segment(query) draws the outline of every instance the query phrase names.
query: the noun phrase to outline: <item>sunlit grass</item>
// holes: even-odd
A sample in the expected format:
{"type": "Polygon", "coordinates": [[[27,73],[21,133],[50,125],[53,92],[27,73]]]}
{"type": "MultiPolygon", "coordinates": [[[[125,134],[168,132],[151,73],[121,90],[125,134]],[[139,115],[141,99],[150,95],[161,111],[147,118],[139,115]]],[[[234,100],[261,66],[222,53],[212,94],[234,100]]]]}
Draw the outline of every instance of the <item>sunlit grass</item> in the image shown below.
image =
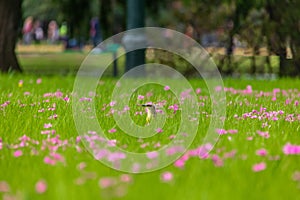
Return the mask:
{"type": "MultiPolygon", "coordinates": [[[[72,93],[74,77],[41,77],[41,83],[37,83],[38,76],[0,75],[0,115],[1,119],[0,128],[0,137],[3,141],[3,145],[0,151],[0,181],[5,181],[9,186],[9,191],[2,192],[0,183],[0,195],[3,199],[11,196],[22,199],[169,199],[296,199],[300,195],[299,186],[299,178],[295,180],[295,173],[300,170],[299,165],[300,159],[299,155],[285,155],[282,149],[288,142],[299,145],[299,117],[300,111],[294,102],[299,101],[300,87],[300,81],[291,79],[274,81],[240,80],[228,79],[224,80],[226,89],[232,87],[233,91],[244,90],[248,85],[252,85],[253,93],[245,94],[227,92],[227,117],[225,121],[224,130],[237,130],[237,134],[227,134],[221,135],[209,158],[203,159],[192,157],[187,160],[183,168],[179,168],[172,165],[155,172],[130,176],[132,180],[127,182],[122,182],[121,177],[124,173],[112,170],[94,159],[92,155],[87,152],[81,143],[76,142],[78,134],[72,116],[72,93]],[[53,165],[45,164],[45,157],[50,156],[51,152],[42,142],[58,135],[62,143],[56,152],[64,158],[53,165]],[[243,114],[266,107],[266,112],[277,111],[283,111],[278,120],[249,118],[243,119],[243,114]],[[41,144],[29,144],[25,147],[15,146],[20,143],[19,138],[25,135],[41,144]],[[46,192],[39,195],[36,191],[36,183],[40,180],[45,180],[47,187],[46,192]],[[167,182],[161,181],[161,174],[167,171],[173,173],[173,179],[167,182]],[[252,170],[253,165],[261,162],[266,163],[266,169],[258,172],[252,170]],[[274,87],[287,91],[287,95],[278,94],[276,100],[272,100],[274,87]],[[112,179],[115,183],[106,188],[98,184],[106,178],[112,179]],[[222,160],[223,165],[216,165],[212,155],[218,155],[222,160]],[[263,148],[267,150],[267,156],[256,155],[256,151],[263,148]],[[260,136],[256,131],[267,131],[271,137],[265,138],[260,136]],[[294,114],[294,121],[285,121],[287,114],[294,114]],[[46,130],[55,130],[55,135],[40,134],[46,130]],[[13,156],[16,150],[22,150],[22,155],[18,157],[13,156]],[[51,123],[52,128],[44,128],[46,123],[51,123]],[[19,80],[23,80],[22,88],[18,86],[19,80]],[[80,170],[83,162],[87,166],[80,170]],[[7,106],[2,105],[9,101],[7,106]]],[[[110,94],[117,80],[113,79],[104,79],[96,94],[97,115],[99,122],[107,132],[114,127],[118,130],[114,133],[106,133],[109,138],[116,138],[120,147],[127,145],[127,150],[141,152],[153,150],[156,143],[166,144],[170,141],[169,136],[176,133],[178,120],[180,121],[180,110],[175,115],[168,107],[178,102],[171,91],[165,91],[162,86],[155,85],[142,87],[132,94],[129,104],[130,112],[134,122],[141,126],[145,125],[145,112],[139,104],[149,102],[158,102],[166,100],[165,110],[168,116],[163,132],[155,137],[138,141],[134,138],[129,137],[115,126],[113,116],[108,114],[110,108],[102,110],[104,104],[108,104],[112,101],[110,94]],[[148,92],[153,92],[152,96],[143,100],[138,100],[138,95],[146,96],[148,92]],[[141,148],[141,144],[148,144],[145,148],[141,148]],[[141,115],[135,114],[142,111],[141,115]]],[[[207,128],[210,120],[209,113],[210,101],[205,84],[202,80],[190,80],[195,92],[198,87],[202,90],[198,95],[200,105],[200,124],[197,138],[189,149],[195,149],[201,145],[202,136],[207,128]]]]}

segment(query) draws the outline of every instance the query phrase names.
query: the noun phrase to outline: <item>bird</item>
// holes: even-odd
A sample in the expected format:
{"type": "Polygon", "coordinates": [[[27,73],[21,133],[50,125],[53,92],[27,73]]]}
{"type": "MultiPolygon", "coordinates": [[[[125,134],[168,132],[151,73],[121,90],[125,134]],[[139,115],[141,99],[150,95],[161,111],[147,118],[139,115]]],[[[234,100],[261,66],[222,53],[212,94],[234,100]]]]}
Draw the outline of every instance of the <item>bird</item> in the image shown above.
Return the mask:
{"type": "Polygon", "coordinates": [[[156,116],[156,110],[155,105],[151,104],[142,104],[142,106],[146,108],[147,117],[146,118],[146,124],[148,125],[150,122],[152,118],[156,116]]]}

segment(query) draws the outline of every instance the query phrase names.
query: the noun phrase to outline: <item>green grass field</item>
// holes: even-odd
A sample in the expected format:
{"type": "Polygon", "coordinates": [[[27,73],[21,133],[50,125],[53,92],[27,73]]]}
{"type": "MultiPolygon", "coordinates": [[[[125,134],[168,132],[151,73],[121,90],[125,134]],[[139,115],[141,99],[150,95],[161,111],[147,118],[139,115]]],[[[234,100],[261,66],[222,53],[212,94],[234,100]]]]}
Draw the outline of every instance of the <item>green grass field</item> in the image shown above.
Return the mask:
{"type": "MultiPolygon", "coordinates": [[[[93,158],[80,141],[73,119],[72,110],[74,76],[52,76],[16,75],[0,75],[0,142],[0,198],[5,199],[130,199],[231,199],[297,199],[300,194],[300,146],[288,145],[300,145],[300,112],[298,103],[300,95],[300,80],[284,79],[271,81],[263,80],[224,79],[227,101],[227,113],[223,130],[219,130],[220,137],[212,151],[205,157],[200,157],[192,153],[203,145],[201,142],[210,121],[219,119],[211,119],[209,94],[203,81],[199,79],[189,80],[199,99],[200,124],[196,138],[181,161],[154,172],[139,174],[122,173],[107,167],[93,158]]],[[[136,123],[144,127],[146,112],[137,104],[149,101],[156,102],[164,101],[167,119],[162,133],[155,137],[142,140],[130,138],[115,125],[109,104],[111,103],[110,95],[117,80],[107,78],[100,82],[95,95],[97,115],[98,119],[108,138],[116,140],[116,145],[131,151],[146,152],[159,148],[158,142],[163,146],[171,141],[181,119],[179,110],[175,113],[167,107],[180,103],[170,91],[165,91],[163,87],[155,85],[142,87],[132,95],[129,105],[131,118],[136,123]],[[143,95],[145,99],[137,100],[138,95],[143,95]],[[146,96],[150,91],[152,95],[146,96]]]]}
{"type": "MultiPolygon", "coordinates": [[[[88,50],[80,51],[67,51],[57,50],[58,47],[54,46],[33,45],[36,49],[25,50],[27,46],[23,46],[21,50],[17,52],[17,55],[25,73],[29,74],[50,75],[75,75],[81,64],[88,54],[88,50]],[[55,48],[55,50],[50,51],[46,48],[55,48]]],[[[238,54],[233,56],[232,63],[233,69],[233,73],[243,77],[244,76],[250,73],[252,64],[252,57],[238,54]]],[[[278,74],[279,68],[279,60],[278,56],[270,56],[271,68],[271,72],[266,63],[266,56],[255,56],[256,62],[256,74],[259,75],[263,74],[267,75],[267,73],[278,74]]],[[[181,58],[179,56],[169,57],[163,54],[162,57],[167,60],[167,64],[170,64],[182,73],[189,70],[191,66],[181,58]]],[[[121,56],[117,62],[119,75],[123,74],[125,66],[125,56],[121,56]]],[[[107,52],[99,54],[99,64],[108,60],[112,60],[112,54],[107,52]]],[[[213,58],[216,64],[219,65],[223,55],[212,51],[213,58]]],[[[147,61],[151,63],[158,60],[151,58],[151,53],[148,52],[147,61]]],[[[112,70],[111,67],[105,74],[111,76],[112,74],[112,70]]],[[[124,52],[120,47],[116,54],[119,55],[124,52]]],[[[226,65],[221,68],[226,71],[227,67],[226,65]]]]}

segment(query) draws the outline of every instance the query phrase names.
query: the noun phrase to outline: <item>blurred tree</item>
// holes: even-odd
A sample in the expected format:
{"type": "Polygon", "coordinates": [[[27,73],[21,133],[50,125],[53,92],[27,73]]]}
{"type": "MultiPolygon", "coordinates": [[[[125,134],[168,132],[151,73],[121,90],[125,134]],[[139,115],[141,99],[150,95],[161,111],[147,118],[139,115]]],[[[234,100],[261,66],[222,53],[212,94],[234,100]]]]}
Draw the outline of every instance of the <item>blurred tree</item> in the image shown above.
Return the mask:
{"type": "Polygon", "coordinates": [[[279,56],[279,76],[291,76],[300,75],[300,53],[299,55],[300,47],[300,9],[299,11],[300,2],[296,0],[284,1],[270,0],[266,0],[264,6],[265,9],[268,15],[268,31],[266,31],[266,36],[268,40],[268,44],[271,51],[279,56]],[[291,51],[291,57],[288,57],[288,49],[292,50],[291,51]]]}
{"type": "Polygon", "coordinates": [[[99,0],[100,10],[99,8],[99,13],[101,26],[103,30],[103,38],[105,39],[117,33],[124,31],[126,28],[126,19],[125,15],[126,5],[126,1],[122,0],[99,0]]]}
{"type": "Polygon", "coordinates": [[[52,0],[38,0],[40,1],[32,0],[23,0],[22,7],[23,14],[23,18],[25,18],[29,16],[34,16],[32,17],[37,18],[40,20],[46,21],[55,20],[61,20],[62,16],[62,12],[61,14],[60,9],[59,4],[57,4],[52,0]]]}
{"type": "Polygon", "coordinates": [[[101,27],[103,27],[102,34],[103,32],[103,39],[105,39],[112,35],[112,29],[113,21],[114,16],[112,10],[113,12],[113,6],[115,2],[115,0],[99,0],[99,5],[100,7],[99,12],[101,27]]]}
{"type": "Polygon", "coordinates": [[[266,12],[262,9],[252,9],[247,16],[245,21],[244,26],[240,32],[239,33],[241,37],[241,39],[247,42],[248,47],[252,49],[252,53],[251,60],[252,61],[250,71],[251,74],[255,74],[257,71],[257,67],[256,56],[260,54],[260,50],[261,48],[266,46],[266,44],[264,40],[264,23],[266,16],[266,12]]]}
{"type": "Polygon", "coordinates": [[[86,36],[88,32],[88,28],[89,20],[91,17],[90,15],[91,1],[81,0],[53,0],[53,2],[57,4],[63,14],[64,20],[67,21],[69,28],[69,34],[70,38],[86,36]]]}
{"type": "Polygon", "coordinates": [[[15,52],[15,47],[17,40],[18,33],[22,11],[21,7],[22,3],[22,0],[1,0],[0,3],[0,70],[3,72],[7,72],[11,70],[22,71],[19,65],[15,52]]]}

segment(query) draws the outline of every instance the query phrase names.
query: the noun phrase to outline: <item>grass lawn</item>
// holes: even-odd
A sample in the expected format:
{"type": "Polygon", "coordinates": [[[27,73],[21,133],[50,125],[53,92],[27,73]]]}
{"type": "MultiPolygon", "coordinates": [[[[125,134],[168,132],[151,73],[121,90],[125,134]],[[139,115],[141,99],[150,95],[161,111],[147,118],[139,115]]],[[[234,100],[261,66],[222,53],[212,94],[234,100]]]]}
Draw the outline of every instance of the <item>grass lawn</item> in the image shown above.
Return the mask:
{"type": "MultiPolygon", "coordinates": [[[[92,47],[87,46],[87,47],[81,51],[73,50],[64,51],[62,45],[28,45],[30,46],[19,45],[17,48],[17,56],[22,67],[27,74],[52,75],[60,74],[61,75],[75,75],[81,63],[87,56],[92,47]]],[[[252,61],[249,53],[245,53],[248,49],[236,49],[232,62],[234,73],[242,76],[245,74],[249,74],[251,70],[252,61]]],[[[270,59],[272,72],[270,72],[266,62],[266,57],[264,54],[255,56],[256,62],[256,71],[258,74],[264,74],[268,73],[277,74],[279,70],[279,60],[278,56],[271,56],[270,59]]],[[[171,57],[172,61],[167,61],[172,64],[178,71],[183,72],[191,67],[185,62],[178,60],[179,56],[175,59],[171,57]]],[[[206,50],[211,53],[217,65],[219,65],[225,52],[225,49],[208,49],[206,50]]],[[[112,60],[112,54],[105,52],[100,54],[99,55],[98,64],[100,65],[108,60],[112,60]]],[[[125,57],[121,56],[117,62],[119,75],[124,72],[125,61],[125,57]]],[[[156,61],[149,58],[151,53],[147,52],[147,61],[151,62],[156,61]]],[[[120,47],[116,55],[120,55],[124,51],[120,47]]],[[[105,74],[111,76],[112,74],[112,67],[105,74]]],[[[221,68],[226,71],[227,67],[226,65],[221,68]]],[[[163,55],[164,59],[167,58],[163,55]]]]}
{"type": "MultiPolygon", "coordinates": [[[[143,199],[253,199],[297,199],[300,194],[300,122],[299,98],[300,94],[300,80],[284,79],[274,81],[225,79],[224,81],[227,100],[227,111],[224,128],[215,131],[220,136],[213,150],[204,157],[199,155],[198,151],[203,148],[202,139],[211,120],[223,120],[221,119],[211,119],[210,110],[211,101],[204,82],[199,79],[190,80],[199,101],[199,118],[200,122],[196,138],[183,157],[171,165],[154,172],[139,174],[119,172],[105,166],[95,159],[82,144],[83,137],[79,137],[73,120],[72,109],[74,76],[58,76],[16,75],[0,75],[0,114],[1,118],[0,129],[0,198],[5,199],[143,199]]],[[[130,115],[135,123],[144,126],[146,114],[143,108],[137,105],[147,102],[164,102],[163,107],[165,109],[166,123],[161,132],[152,138],[142,139],[129,137],[116,125],[112,114],[114,106],[110,98],[116,79],[106,78],[100,81],[96,93],[84,98],[83,101],[94,100],[99,122],[110,140],[114,140],[116,145],[129,151],[148,152],[158,149],[171,141],[178,130],[178,124],[181,119],[180,101],[169,91],[158,85],[143,86],[132,94],[128,107],[130,115]],[[179,105],[179,110],[174,109],[175,104],[179,105]]],[[[70,64],[76,59],[80,60],[84,57],[79,53],[70,57],[65,53],[63,63],[70,64]]],[[[39,63],[33,59],[29,62],[39,63]]],[[[52,67],[57,67],[54,61],[52,67]]],[[[150,161],[154,161],[153,156],[150,161]]]]}
{"type": "MultiPolygon", "coordinates": [[[[24,70],[24,72],[28,74],[49,75],[72,75],[76,74],[82,62],[88,54],[87,52],[83,52],[75,51],[74,52],[70,51],[71,52],[60,52],[32,53],[19,53],[18,56],[20,64],[24,70]]],[[[99,64],[108,60],[112,60],[114,56],[110,53],[103,53],[99,55],[99,64]]],[[[119,74],[124,71],[124,58],[122,56],[117,62],[119,74]]],[[[105,73],[111,77],[112,73],[112,67],[105,73]]]]}

